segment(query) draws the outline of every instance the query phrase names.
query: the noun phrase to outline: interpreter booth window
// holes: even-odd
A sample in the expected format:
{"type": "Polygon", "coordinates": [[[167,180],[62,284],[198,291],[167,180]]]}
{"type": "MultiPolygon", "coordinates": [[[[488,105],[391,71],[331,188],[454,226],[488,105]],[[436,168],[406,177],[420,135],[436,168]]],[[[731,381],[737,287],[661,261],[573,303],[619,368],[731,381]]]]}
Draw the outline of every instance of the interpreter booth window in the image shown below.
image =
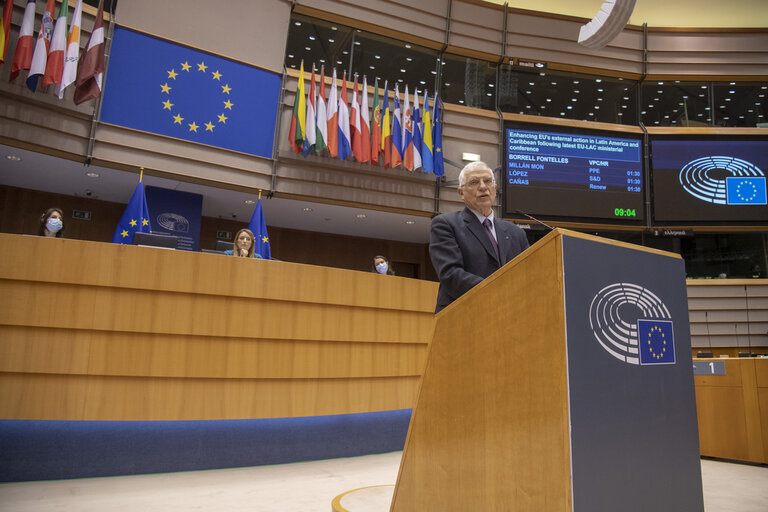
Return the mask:
{"type": "Polygon", "coordinates": [[[642,122],[647,126],[706,126],[711,125],[710,89],[707,82],[655,81],[650,82],[643,82],[641,89],[642,98],[641,102],[642,108],[641,114],[642,122]]]}
{"type": "Polygon", "coordinates": [[[443,102],[458,104],[474,108],[489,110],[496,110],[496,63],[464,56],[445,53],[442,58],[441,65],[442,77],[440,95],[443,102]]]}
{"type": "Polygon", "coordinates": [[[313,61],[317,68],[324,64],[326,77],[331,77],[335,67],[339,86],[345,70],[351,87],[355,72],[361,84],[365,74],[369,86],[373,86],[377,77],[382,95],[385,81],[389,81],[389,91],[398,83],[401,100],[406,84],[412,96],[414,88],[418,88],[421,94],[426,88],[433,97],[436,80],[438,51],[342,25],[301,15],[295,13],[291,19],[286,56],[286,66],[298,70],[303,59],[305,72],[311,72],[313,61]]]}
{"type": "Polygon", "coordinates": [[[637,83],[627,79],[550,70],[543,68],[501,65],[499,76],[499,106],[502,111],[522,114],[620,124],[637,124],[637,83]],[[511,95],[505,91],[512,91],[511,95]]]}
{"type": "Polygon", "coordinates": [[[766,271],[768,264],[766,260],[766,233],[734,233],[732,234],[698,234],[694,237],[684,237],[680,239],[681,245],[681,254],[686,264],[686,273],[689,278],[742,278],[767,277],[766,271]]]}
{"type": "Polygon", "coordinates": [[[715,126],[746,127],[755,127],[759,123],[768,123],[766,116],[766,94],[768,87],[767,83],[743,82],[716,82],[712,84],[713,91],[712,96],[714,104],[715,126]]]}

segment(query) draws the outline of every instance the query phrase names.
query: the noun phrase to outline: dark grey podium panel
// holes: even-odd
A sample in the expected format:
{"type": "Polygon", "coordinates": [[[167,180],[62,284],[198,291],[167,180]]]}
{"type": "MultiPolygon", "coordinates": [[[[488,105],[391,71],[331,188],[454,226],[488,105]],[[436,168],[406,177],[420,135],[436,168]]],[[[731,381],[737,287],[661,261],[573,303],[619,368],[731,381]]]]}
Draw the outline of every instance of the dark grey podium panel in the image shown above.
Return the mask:
{"type": "Polygon", "coordinates": [[[574,512],[688,512],[703,511],[699,447],[684,267],[683,261],[669,256],[571,236],[563,236],[563,263],[571,450],[573,508],[574,512]]]}

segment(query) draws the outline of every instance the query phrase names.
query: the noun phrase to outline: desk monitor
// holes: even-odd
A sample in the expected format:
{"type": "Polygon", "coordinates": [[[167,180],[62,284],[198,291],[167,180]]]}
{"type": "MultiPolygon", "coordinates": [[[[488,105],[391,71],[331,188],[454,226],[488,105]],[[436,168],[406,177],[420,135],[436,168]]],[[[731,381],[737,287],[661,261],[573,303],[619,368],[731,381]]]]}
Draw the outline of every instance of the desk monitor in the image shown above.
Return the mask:
{"type": "Polygon", "coordinates": [[[219,251],[223,252],[229,250],[233,250],[233,246],[234,246],[233,242],[229,242],[220,240],[217,240],[216,250],[219,251]]]}
{"type": "Polygon", "coordinates": [[[133,238],[133,245],[154,247],[170,249],[177,249],[178,245],[178,238],[177,236],[154,233],[135,232],[133,238]]]}

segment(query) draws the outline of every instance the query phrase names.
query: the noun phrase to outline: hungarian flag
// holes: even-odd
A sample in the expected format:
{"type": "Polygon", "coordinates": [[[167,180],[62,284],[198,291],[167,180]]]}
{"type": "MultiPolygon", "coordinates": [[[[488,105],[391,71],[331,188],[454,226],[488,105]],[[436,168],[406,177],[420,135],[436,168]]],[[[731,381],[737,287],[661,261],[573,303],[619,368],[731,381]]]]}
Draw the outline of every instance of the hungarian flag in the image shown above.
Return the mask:
{"type": "Polygon", "coordinates": [[[360,118],[361,143],[362,147],[361,158],[362,156],[361,162],[369,162],[371,159],[371,140],[369,118],[369,113],[367,91],[367,80],[364,74],[362,88],[362,96],[360,118]]]}
{"type": "Polygon", "coordinates": [[[305,158],[312,150],[313,152],[316,139],[316,122],[315,99],[315,67],[313,63],[312,70],[310,89],[307,95],[305,119],[305,136],[303,142],[302,154],[305,158]]]}
{"type": "Polygon", "coordinates": [[[403,151],[402,138],[403,136],[401,120],[401,112],[400,108],[398,84],[396,82],[395,89],[395,102],[392,126],[392,145],[391,166],[394,167],[402,163],[403,151]]]}
{"type": "MultiPolygon", "coordinates": [[[[28,0],[25,10],[15,51],[10,76],[10,81],[13,81],[18,75],[21,70],[28,70],[31,64],[34,47],[34,33],[35,9],[35,0],[28,0]]],[[[13,0],[6,0],[6,5],[13,5],[13,0]]],[[[9,37],[8,33],[5,37],[9,37]]],[[[9,22],[11,17],[8,17],[9,22]]]]}
{"type": "Polygon", "coordinates": [[[105,42],[103,24],[103,0],[100,0],[99,6],[92,31],[84,54],[79,64],[75,81],[76,87],[74,95],[74,103],[78,105],[86,101],[96,98],[101,94],[104,69],[105,42]]]}
{"type": "Polygon", "coordinates": [[[388,88],[388,81],[385,81],[385,89],[383,98],[384,104],[383,111],[381,145],[381,149],[383,156],[383,161],[385,166],[389,166],[391,158],[391,127],[389,103],[388,88]]]}
{"type": "Polygon", "coordinates": [[[326,149],[327,133],[327,116],[325,98],[325,83],[324,66],[321,66],[320,86],[316,102],[316,113],[317,117],[316,122],[316,136],[315,149],[316,153],[320,153],[326,149]]]}
{"type": "Polygon", "coordinates": [[[416,170],[422,167],[422,158],[421,156],[422,146],[421,115],[420,114],[418,93],[415,89],[413,97],[413,168],[416,170]]]}
{"type": "Polygon", "coordinates": [[[441,124],[439,104],[439,96],[436,96],[434,104],[434,134],[433,138],[434,146],[434,154],[433,158],[434,162],[434,174],[439,177],[444,175],[444,164],[442,148],[442,141],[441,124]]]}
{"type": "Polygon", "coordinates": [[[375,80],[375,91],[372,115],[371,116],[371,124],[372,128],[371,137],[371,160],[373,164],[378,165],[379,161],[379,155],[381,152],[381,140],[382,132],[381,128],[382,114],[379,100],[378,77],[375,80]]]}
{"type": "Polygon", "coordinates": [[[362,142],[360,110],[357,93],[358,88],[357,75],[355,75],[350,116],[350,122],[351,150],[354,157],[358,162],[362,162],[362,142]]]}
{"type": "Polygon", "coordinates": [[[426,174],[434,171],[433,156],[432,126],[429,109],[428,91],[425,91],[424,102],[423,135],[422,150],[421,154],[423,170],[426,174]]]}
{"type": "Polygon", "coordinates": [[[336,70],[334,67],[331,88],[329,95],[327,109],[327,115],[328,119],[327,124],[327,145],[330,156],[334,157],[338,157],[338,109],[337,86],[337,79],[336,70]]]}
{"type": "Polygon", "coordinates": [[[347,103],[347,99],[346,70],[343,75],[343,80],[342,89],[340,93],[338,104],[338,158],[345,161],[351,152],[350,141],[350,118],[347,103]]]}
{"type": "Polygon", "coordinates": [[[10,32],[11,17],[14,3],[13,0],[5,0],[2,16],[0,20],[0,64],[2,64],[5,60],[9,44],[10,32]]]}
{"type": "Polygon", "coordinates": [[[289,142],[294,153],[298,154],[302,152],[303,140],[304,138],[301,132],[301,122],[306,122],[303,118],[305,112],[301,110],[301,104],[304,100],[303,91],[303,60],[301,63],[301,72],[294,99],[294,106],[289,131],[289,142]]]}
{"type": "Polygon", "coordinates": [[[45,73],[48,52],[53,31],[53,21],[52,14],[55,4],[55,0],[49,0],[43,14],[41,25],[35,45],[34,51],[26,82],[28,88],[33,92],[35,91],[37,86],[39,77],[45,73]]]}
{"type": "Polygon", "coordinates": [[[64,89],[75,82],[76,77],[80,46],[80,34],[82,11],[82,0],[78,0],[70,28],[68,36],[61,81],[58,94],[59,99],[63,99],[64,89]]]}
{"type": "Polygon", "coordinates": [[[68,0],[63,0],[57,17],[45,68],[42,85],[47,86],[61,83],[64,63],[64,55],[67,48],[67,28],[68,6],[68,0]]]}
{"type": "Polygon", "coordinates": [[[413,136],[412,115],[409,104],[409,98],[408,87],[406,84],[404,96],[404,104],[402,124],[403,157],[403,165],[408,171],[413,171],[414,167],[413,156],[413,136]]]}

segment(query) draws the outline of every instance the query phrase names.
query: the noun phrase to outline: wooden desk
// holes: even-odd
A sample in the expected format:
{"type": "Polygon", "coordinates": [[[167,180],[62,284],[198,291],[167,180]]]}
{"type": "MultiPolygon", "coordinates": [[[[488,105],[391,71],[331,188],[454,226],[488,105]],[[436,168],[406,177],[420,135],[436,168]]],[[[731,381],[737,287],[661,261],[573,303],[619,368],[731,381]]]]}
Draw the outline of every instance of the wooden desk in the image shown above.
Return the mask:
{"type": "Polygon", "coordinates": [[[438,283],[333,268],[73,240],[0,234],[0,419],[113,420],[176,420],[288,417],[364,412],[412,407],[434,323],[433,311],[438,283]]]}
{"type": "Polygon", "coordinates": [[[695,375],[695,385],[701,455],[721,458],[763,463],[768,463],[768,358],[728,358],[724,359],[695,359],[695,361],[724,361],[726,375],[695,375]]]}

